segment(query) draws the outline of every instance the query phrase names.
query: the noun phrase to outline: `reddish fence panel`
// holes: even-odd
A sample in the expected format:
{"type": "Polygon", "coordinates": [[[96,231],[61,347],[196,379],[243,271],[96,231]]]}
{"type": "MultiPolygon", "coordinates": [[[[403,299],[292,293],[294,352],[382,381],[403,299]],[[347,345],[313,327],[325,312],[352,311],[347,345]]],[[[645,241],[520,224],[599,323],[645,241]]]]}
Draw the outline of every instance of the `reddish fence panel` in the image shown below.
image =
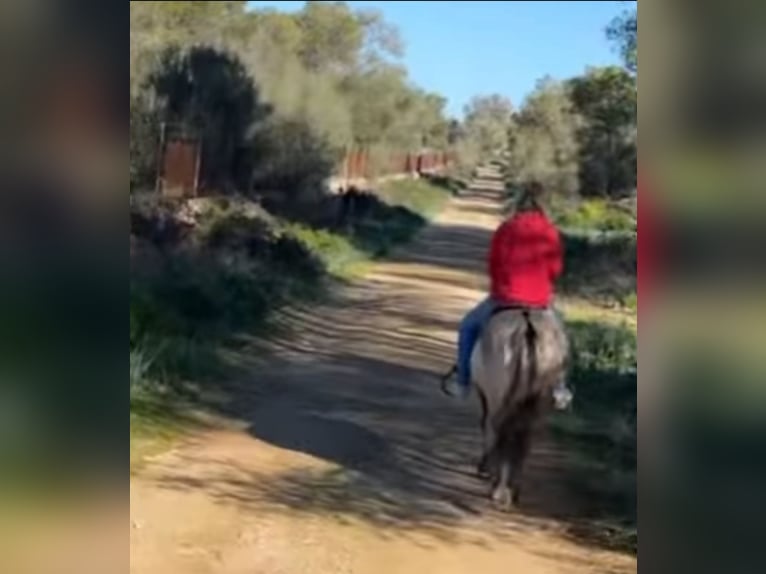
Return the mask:
{"type": "Polygon", "coordinates": [[[160,178],[160,189],[162,194],[169,197],[182,197],[193,196],[197,194],[200,153],[200,146],[198,141],[186,139],[176,139],[167,141],[163,148],[160,178]]]}
{"type": "Polygon", "coordinates": [[[373,159],[368,149],[360,148],[352,148],[346,150],[342,159],[339,163],[336,170],[337,175],[345,179],[356,179],[369,178],[375,175],[393,175],[434,172],[446,169],[454,163],[455,155],[453,151],[437,151],[407,152],[395,151],[388,154],[376,155],[374,165],[373,159]]]}

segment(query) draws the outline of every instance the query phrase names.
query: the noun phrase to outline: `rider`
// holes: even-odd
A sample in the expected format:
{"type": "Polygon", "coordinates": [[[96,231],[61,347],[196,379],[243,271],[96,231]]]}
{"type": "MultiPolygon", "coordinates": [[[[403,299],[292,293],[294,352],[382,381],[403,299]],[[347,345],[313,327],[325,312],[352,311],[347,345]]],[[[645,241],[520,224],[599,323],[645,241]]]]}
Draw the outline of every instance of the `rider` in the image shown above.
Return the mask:
{"type": "Polygon", "coordinates": [[[489,255],[490,295],[473,308],[462,320],[459,326],[457,364],[442,380],[442,389],[446,394],[461,398],[467,397],[470,391],[471,377],[470,370],[472,353],[484,325],[490,318],[494,309],[499,306],[544,309],[556,314],[550,309],[554,291],[553,282],[562,272],[563,256],[559,233],[544,211],[545,188],[538,182],[532,182],[521,191],[511,216],[502,223],[493,235],[489,255]]]}

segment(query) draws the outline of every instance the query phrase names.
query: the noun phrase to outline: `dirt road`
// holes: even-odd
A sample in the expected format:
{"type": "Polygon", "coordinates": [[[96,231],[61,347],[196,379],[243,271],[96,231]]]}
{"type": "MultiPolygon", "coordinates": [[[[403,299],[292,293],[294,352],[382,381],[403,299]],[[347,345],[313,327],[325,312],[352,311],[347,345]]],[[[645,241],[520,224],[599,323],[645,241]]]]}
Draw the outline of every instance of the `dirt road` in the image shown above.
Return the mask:
{"type": "Polygon", "coordinates": [[[411,574],[636,572],[636,558],[601,550],[570,534],[579,503],[566,489],[567,456],[548,440],[539,441],[530,460],[521,511],[511,515],[497,514],[485,500],[486,486],[472,474],[478,449],[477,406],[472,402],[459,405],[440,395],[435,375],[451,364],[457,318],[481,295],[486,247],[499,214],[499,177],[485,171],[464,196],[453,201],[434,225],[392,260],[377,265],[366,279],[346,288],[327,306],[286,312],[281,320],[291,333],[269,344],[256,342],[233,358],[251,374],[238,384],[232,409],[244,421],[241,428],[206,432],[149,462],[131,481],[131,572],[135,574],[399,574],[411,574]]]}

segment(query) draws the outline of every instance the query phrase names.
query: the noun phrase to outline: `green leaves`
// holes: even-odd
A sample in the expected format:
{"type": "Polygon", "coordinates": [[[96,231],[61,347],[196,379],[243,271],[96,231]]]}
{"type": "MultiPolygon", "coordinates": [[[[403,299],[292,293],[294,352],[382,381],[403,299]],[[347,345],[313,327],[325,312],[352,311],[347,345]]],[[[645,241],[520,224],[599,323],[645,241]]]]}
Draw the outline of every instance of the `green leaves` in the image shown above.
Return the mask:
{"type": "Polygon", "coordinates": [[[606,30],[607,38],[616,45],[623,59],[626,69],[633,73],[637,73],[637,10],[626,11],[621,15],[613,19],[606,30]]]}
{"type": "Polygon", "coordinates": [[[473,140],[476,144],[481,155],[486,156],[501,152],[507,147],[507,133],[511,122],[512,106],[510,100],[498,94],[474,97],[465,108],[464,112],[465,116],[464,127],[467,139],[473,140]]]}

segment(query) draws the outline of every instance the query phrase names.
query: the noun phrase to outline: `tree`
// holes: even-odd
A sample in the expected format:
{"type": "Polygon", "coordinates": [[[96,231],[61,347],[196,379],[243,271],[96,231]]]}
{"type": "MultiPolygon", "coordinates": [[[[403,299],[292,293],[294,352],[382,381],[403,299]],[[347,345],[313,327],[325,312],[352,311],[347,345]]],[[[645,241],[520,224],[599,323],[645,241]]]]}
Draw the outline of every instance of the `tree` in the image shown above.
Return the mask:
{"type": "Polygon", "coordinates": [[[363,62],[373,64],[388,56],[401,59],[404,53],[404,43],[398,29],[393,25],[387,22],[380,11],[372,9],[365,9],[356,14],[365,31],[363,62]]]}
{"type": "Polygon", "coordinates": [[[297,17],[302,33],[301,43],[299,53],[302,61],[308,70],[317,71],[346,72],[356,65],[365,40],[363,23],[344,2],[332,3],[309,1],[297,17]]]}
{"type": "Polygon", "coordinates": [[[546,78],[539,82],[534,92],[529,95],[519,112],[514,115],[513,124],[509,132],[510,172],[519,183],[534,180],[539,181],[554,192],[565,195],[575,194],[578,189],[578,165],[579,148],[577,136],[583,120],[574,110],[566,88],[562,83],[546,78]]]}
{"type": "Polygon", "coordinates": [[[637,98],[635,78],[622,68],[615,67],[589,69],[584,76],[570,80],[571,97],[576,111],[584,118],[585,123],[579,134],[581,167],[580,171],[582,193],[613,196],[627,193],[635,189],[636,177],[636,136],[637,98]]]}
{"type": "Polygon", "coordinates": [[[473,140],[482,156],[494,155],[502,151],[507,145],[507,135],[511,120],[512,112],[511,102],[503,96],[496,94],[486,96],[475,96],[464,109],[464,126],[467,138],[473,140]]]}
{"type": "Polygon", "coordinates": [[[267,117],[270,110],[260,100],[255,86],[242,63],[231,55],[209,48],[194,47],[188,50],[169,48],[163,53],[158,66],[149,79],[149,89],[155,93],[162,118],[167,122],[198,133],[202,139],[201,178],[202,184],[209,187],[226,188],[233,186],[244,189],[249,178],[248,167],[249,134],[255,125],[267,117]]]}
{"type": "Polygon", "coordinates": [[[214,186],[247,181],[289,186],[308,181],[305,177],[291,177],[278,171],[296,169],[295,163],[284,159],[296,154],[314,154],[300,165],[318,165],[317,173],[323,172],[328,160],[349,145],[376,148],[386,161],[393,152],[413,151],[423,146],[442,148],[447,145],[448,127],[444,114],[445,99],[412,85],[405,70],[396,60],[403,52],[398,31],[375,10],[353,10],[344,2],[308,2],[300,12],[290,14],[269,9],[245,10],[245,2],[131,2],[131,181],[148,187],[161,122],[192,123],[205,132],[202,180],[214,186]],[[248,116],[241,104],[246,85],[257,97],[257,110],[267,103],[273,114],[266,123],[248,116]],[[209,50],[230,60],[227,65],[196,66],[203,50],[209,50]],[[251,153],[253,144],[261,150],[268,165],[258,165],[251,153]],[[231,103],[220,89],[227,86],[231,103]],[[251,172],[248,179],[241,175],[242,170],[251,172]],[[215,101],[221,109],[211,107],[215,101]]]}
{"type": "Polygon", "coordinates": [[[324,137],[331,147],[339,149],[352,140],[350,111],[338,87],[338,80],[334,75],[319,71],[308,71],[304,65],[299,52],[303,44],[302,31],[296,16],[269,10],[248,13],[249,20],[240,21],[241,32],[234,48],[252,76],[256,78],[264,100],[273,106],[276,113],[282,117],[296,119],[307,123],[318,137],[324,137]]]}
{"type": "Polygon", "coordinates": [[[632,73],[637,73],[637,11],[635,10],[623,12],[620,16],[615,17],[606,29],[607,38],[616,45],[623,59],[625,67],[632,73]]]}

